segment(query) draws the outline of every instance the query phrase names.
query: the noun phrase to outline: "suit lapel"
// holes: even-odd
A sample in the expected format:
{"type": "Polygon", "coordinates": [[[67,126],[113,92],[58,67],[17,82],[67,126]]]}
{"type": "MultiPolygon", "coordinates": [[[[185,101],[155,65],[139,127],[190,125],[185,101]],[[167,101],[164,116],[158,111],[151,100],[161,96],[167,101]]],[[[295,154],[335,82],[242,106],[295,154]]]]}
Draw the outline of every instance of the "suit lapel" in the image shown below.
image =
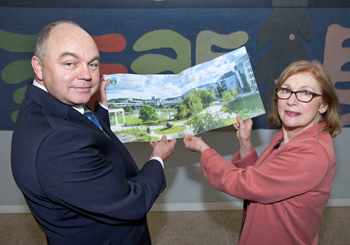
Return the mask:
{"type": "Polygon", "coordinates": [[[132,165],[136,172],[140,171],[137,166],[132,157],[126,148],[116,136],[110,129],[108,125],[95,114],[99,121],[103,130],[104,130],[107,135],[101,130],[92,122],[87,118],[79,112],[70,106],[62,103],[52,96],[52,95],[45,91],[32,85],[32,83],[29,83],[27,88],[26,95],[29,98],[39,104],[48,111],[58,118],[69,121],[84,127],[87,127],[96,131],[97,133],[104,134],[107,140],[111,140],[111,144],[112,143],[117,146],[123,154],[126,161],[132,165]]]}
{"type": "Polygon", "coordinates": [[[137,166],[129,152],[126,148],[111,130],[107,124],[96,114],[93,112],[98,120],[103,130],[99,129],[96,125],[83,115],[71,107],[69,108],[68,119],[69,121],[77,123],[81,125],[87,126],[95,131],[100,134],[104,134],[104,135],[109,138],[105,140],[110,140],[110,143],[116,145],[119,149],[123,155],[125,160],[131,164],[136,172],[140,171],[139,170],[137,166]]]}

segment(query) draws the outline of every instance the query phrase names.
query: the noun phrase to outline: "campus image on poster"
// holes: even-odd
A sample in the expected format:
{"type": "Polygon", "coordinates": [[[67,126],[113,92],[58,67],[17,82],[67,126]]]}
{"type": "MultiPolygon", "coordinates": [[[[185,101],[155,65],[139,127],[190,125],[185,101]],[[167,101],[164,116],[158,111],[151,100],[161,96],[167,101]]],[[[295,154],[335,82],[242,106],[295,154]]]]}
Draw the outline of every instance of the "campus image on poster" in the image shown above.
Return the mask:
{"type": "Polygon", "coordinates": [[[158,74],[154,75],[124,74],[105,75],[105,79],[110,79],[111,83],[107,87],[107,96],[110,120],[112,130],[123,143],[130,142],[138,142],[159,141],[164,133],[169,139],[186,137],[189,133],[195,135],[214,129],[231,125],[236,122],[237,114],[244,119],[252,118],[264,114],[265,112],[245,46],[212,60],[187,69],[178,74],[158,74]]]}

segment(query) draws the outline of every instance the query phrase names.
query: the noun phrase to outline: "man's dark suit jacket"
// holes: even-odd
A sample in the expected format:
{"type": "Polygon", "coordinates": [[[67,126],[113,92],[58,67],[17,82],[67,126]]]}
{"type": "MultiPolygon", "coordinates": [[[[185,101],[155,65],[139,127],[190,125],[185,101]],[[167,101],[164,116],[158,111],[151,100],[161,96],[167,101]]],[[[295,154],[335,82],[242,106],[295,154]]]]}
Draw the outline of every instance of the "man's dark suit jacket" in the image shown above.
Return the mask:
{"type": "Polygon", "coordinates": [[[146,221],[146,214],[149,210],[161,191],[165,188],[165,179],[162,165],[156,160],[150,160],[139,170],[128,151],[109,128],[108,111],[100,107],[95,110],[104,132],[94,125],[90,120],[70,106],[62,103],[46,92],[34,86],[30,83],[27,88],[26,95],[21,107],[13,135],[11,159],[14,179],[21,190],[34,217],[47,236],[48,244],[100,245],[105,244],[150,244],[149,232],[146,221]]]}

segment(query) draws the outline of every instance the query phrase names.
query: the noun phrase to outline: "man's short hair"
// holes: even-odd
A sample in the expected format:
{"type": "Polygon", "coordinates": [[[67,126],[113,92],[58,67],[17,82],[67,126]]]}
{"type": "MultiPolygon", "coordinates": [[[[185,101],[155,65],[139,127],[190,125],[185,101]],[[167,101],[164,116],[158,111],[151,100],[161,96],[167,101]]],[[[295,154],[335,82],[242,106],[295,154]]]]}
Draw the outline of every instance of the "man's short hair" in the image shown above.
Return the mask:
{"type": "Polygon", "coordinates": [[[34,56],[38,57],[41,61],[44,61],[45,59],[47,43],[47,41],[49,38],[52,30],[57,26],[64,23],[69,24],[71,24],[80,27],[78,24],[72,21],[68,20],[61,20],[63,21],[59,21],[51,23],[44,27],[40,32],[38,36],[34,53],[34,56]]]}

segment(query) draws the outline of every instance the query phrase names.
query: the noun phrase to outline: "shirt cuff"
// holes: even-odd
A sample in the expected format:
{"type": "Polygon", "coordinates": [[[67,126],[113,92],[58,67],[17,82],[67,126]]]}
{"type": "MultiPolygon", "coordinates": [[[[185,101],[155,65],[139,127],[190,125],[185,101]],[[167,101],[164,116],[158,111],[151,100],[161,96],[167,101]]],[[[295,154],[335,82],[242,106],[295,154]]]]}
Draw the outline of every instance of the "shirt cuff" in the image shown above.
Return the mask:
{"type": "Polygon", "coordinates": [[[164,170],[164,165],[163,160],[159,157],[155,156],[150,159],[151,160],[158,160],[161,164],[164,170]]]}

